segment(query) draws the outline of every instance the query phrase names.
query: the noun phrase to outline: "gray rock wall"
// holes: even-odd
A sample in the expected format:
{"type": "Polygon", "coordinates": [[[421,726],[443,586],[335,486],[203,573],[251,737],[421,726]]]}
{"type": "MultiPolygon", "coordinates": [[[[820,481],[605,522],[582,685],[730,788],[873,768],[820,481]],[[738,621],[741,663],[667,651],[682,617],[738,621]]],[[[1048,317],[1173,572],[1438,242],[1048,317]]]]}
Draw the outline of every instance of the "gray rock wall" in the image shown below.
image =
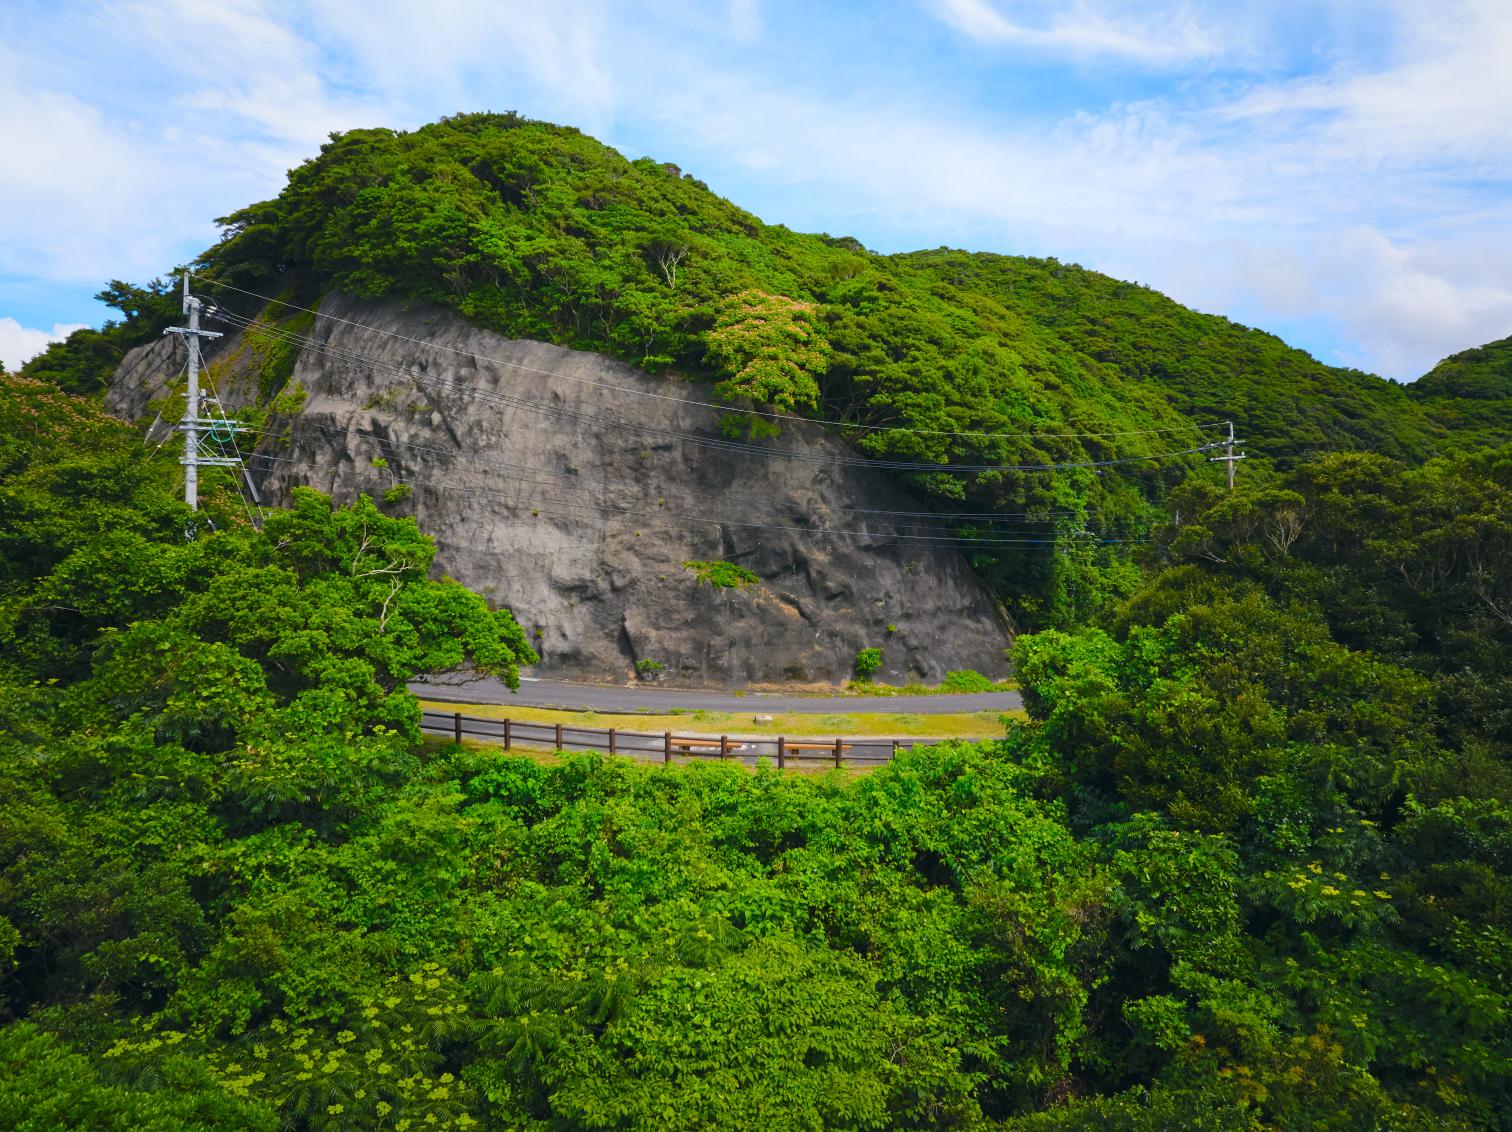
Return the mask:
{"type": "MultiPolygon", "coordinates": [[[[441,308],[365,302],[333,295],[310,333],[326,350],[304,349],[293,375],[309,394],[285,441],[266,444],[252,471],[267,497],[277,502],[294,485],[310,484],[343,500],[405,483],[413,494],[390,510],[413,514],[438,544],[436,569],[513,610],[542,655],[538,673],[586,680],[629,679],[639,659],[661,663],[665,684],[709,685],[842,681],[861,647],[884,647],[884,679],[941,678],[949,669],[974,668],[997,677],[1006,671],[1007,627],[991,596],[954,547],[917,539],[919,520],[867,513],[928,509],[876,470],[835,463],[856,453],[817,426],[787,424],[766,448],[795,458],[721,450],[716,413],[678,399],[710,400],[708,388],[652,377],[604,356],[496,336],[441,308]],[[698,585],[684,560],[736,562],[760,576],[760,584],[735,590],[698,585]]],[[[217,348],[228,406],[251,394],[240,343],[232,335],[217,348]]],[[[139,415],[141,396],[131,391],[153,360],[135,355],[124,363],[110,402],[122,415],[139,415]]],[[[162,343],[137,353],[165,357],[162,343]]]]}

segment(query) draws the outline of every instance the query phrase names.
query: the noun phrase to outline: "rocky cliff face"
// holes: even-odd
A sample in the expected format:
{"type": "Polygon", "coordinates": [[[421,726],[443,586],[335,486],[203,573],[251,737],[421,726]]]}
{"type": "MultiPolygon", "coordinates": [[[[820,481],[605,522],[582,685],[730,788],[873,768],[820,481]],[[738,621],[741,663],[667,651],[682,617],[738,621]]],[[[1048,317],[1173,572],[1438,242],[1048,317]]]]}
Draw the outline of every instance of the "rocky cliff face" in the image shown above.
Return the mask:
{"type": "MultiPolygon", "coordinates": [[[[630,678],[641,660],[656,662],[666,683],[701,685],[841,680],[861,647],[883,647],[882,678],[937,678],[958,667],[1002,675],[1010,633],[993,599],[952,545],[928,541],[917,520],[883,513],[927,510],[876,470],[839,463],[855,452],[817,426],[786,424],[765,455],[730,449],[719,436],[715,413],[681,399],[710,400],[707,389],[648,375],[603,356],[499,337],[441,309],[331,297],[324,304],[292,374],[309,396],[281,439],[266,443],[251,467],[265,497],[277,503],[295,485],[309,484],[342,499],[402,487],[390,509],[413,514],[438,543],[437,569],[514,611],[541,653],[540,674],[595,680],[630,678]],[[738,589],[701,585],[686,561],[729,561],[752,571],[761,581],[738,589]]],[[[153,384],[175,368],[168,343],[137,350],[123,362],[109,399],[113,412],[140,418],[153,384]]],[[[228,410],[256,395],[248,342],[230,334],[209,356],[228,410]]]]}

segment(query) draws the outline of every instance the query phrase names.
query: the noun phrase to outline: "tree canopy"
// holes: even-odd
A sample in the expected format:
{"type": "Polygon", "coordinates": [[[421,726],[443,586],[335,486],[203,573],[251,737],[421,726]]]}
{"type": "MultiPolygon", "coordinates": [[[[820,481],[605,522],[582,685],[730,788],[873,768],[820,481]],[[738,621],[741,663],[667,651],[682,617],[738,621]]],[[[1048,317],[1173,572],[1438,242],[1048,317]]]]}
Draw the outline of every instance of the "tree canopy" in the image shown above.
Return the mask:
{"type": "MultiPolygon", "coordinates": [[[[328,288],[446,302],[488,326],[610,351],[717,383],[750,434],[764,409],[820,411],[863,451],[961,463],[1137,452],[1129,437],[1017,435],[1182,428],[1222,410],[1255,436],[1259,457],[1232,493],[1179,463],[1148,478],[953,473],[925,480],[940,505],[1017,500],[1064,535],[1052,557],[980,559],[979,570],[1041,572],[1014,592],[1049,628],[1017,638],[1013,662],[1029,716],[994,742],[917,747],[867,775],[801,775],[718,764],[651,768],[597,755],[529,757],[422,737],[410,676],[465,665],[511,682],[536,658],[512,614],[432,573],[434,545],[387,502],[298,491],[258,527],[223,472],[206,471],[199,513],[178,501],[176,465],[78,393],[176,308],[166,286],[109,288],[124,320],[61,345],[0,386],[0,1124],[21,1129],[667,1128],[1506,1129],[1512,1117],[1512,458],[1500,443],[1503,343],[1449,359],[1414,392],[1318,364],[1266,336],[1178,308],[1152,292],[1051,262],[938,252],[876,257],[852,241],[768,228],[669,167],[624,159],[576,132],[497,115],[337,136],[277,200],[239,212],[203,264],[211,278],[311,298],[328,288]],[[1081,535],[1090,517],[1138,535],[1139,553],[1109,555],[1081,535]]],[[[710,584],[757,584],[727,562],[686,563],[710,584]]]]}
{"type": "MultiPolygon", "coordinates": [[[[1118,566],[1147,536],[1170,489],[1203,463],[1220,421],[1235,421],[1250,457],[1244,474],[1264,480],[1321,450],[1369,451],[1407,462],[1506,436],[1505,400],[1414,394],[1387,380],[1322,364],[1270,335],[1187,309],[1148,288],[1051,260],[941,250],[878,256],[851,238],[804,234],[764,223],[673,166],[625,157],[578,131],[503,113],[454,116],[413,131],[355,130],[334,136],[318,155],[291,172],[282,193],[224,218],[225,237],[195,264],[201,284],[220,304],[250,316],[280,312],[216,282],[312,306],[328,291],[442,303],[494,331],[610,353],[649,370],[708,381],[731,408],[721,427],[759,440],[780,427],[760,412],[793,413],[827,421],[867,456],[963,469],[904,474],[963,535],[1003,533],[1004,524],[951,516],[992,511],[1032,517],[1062,552],[1006,541],[978,546],[972,561],[1024,625],[1071,625],[1090,608],[1124,595],[1118,566]],[[1061,472],[964,469],[1079,464],[1061,472]]],[[[154,336],[172,312],[165,289],[113,283],[104,294],[126,320],[75,337],[32,362],[27,371],[79,392],[104,382],[124,348],[154,336]]],[[[288,342],[269,340],[269,372],[293,361],[288,342]]]]}

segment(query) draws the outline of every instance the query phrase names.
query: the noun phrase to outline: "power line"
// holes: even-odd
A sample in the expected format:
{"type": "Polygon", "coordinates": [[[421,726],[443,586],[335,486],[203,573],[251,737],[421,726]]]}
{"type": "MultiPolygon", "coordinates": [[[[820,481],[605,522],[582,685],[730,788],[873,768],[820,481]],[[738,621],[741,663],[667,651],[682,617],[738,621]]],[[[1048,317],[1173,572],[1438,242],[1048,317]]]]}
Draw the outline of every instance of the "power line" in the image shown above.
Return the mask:
{"type": "MultiPolygon", "coordinates": [[[[686,514],[662,509],[650,510],[620,506],[600,502],[551,499],[525,499],[486,489],[474,488],[459,492],[454,484],[408,478],[404,483],[443,491],[450,496],[485,496],[503,500],[515,507],[528,507],[552,517],[570,517],[542,509],[543,505],[624,515],[647,516],[660,520],[671,518],[686,523],[790,532],[816,536],[896,541],[934,545],[981,546],[985,548],[1021,546],[1064,546],[1077,543],[1085,545],[1120,545],[1143,544],[1145,539],[1080,538],[1075,533],[1059,538],[1031,538],[993,539],[959,536],[917,535],[765,523],[686,514]]],[[[338,469],[312,461],[258,454],[256,459],[328,472],[334,481],[338,469]]]]}
{"type": "MultiPolygon", "coordinates": [[[[143,386],[144,398],[144,408],[149,407],[154,397],[168,389],[169,385],[187,372],[188,359],[186,355],[184,362],[177,371],[164,370],[162,374],[152,386],[150,390],[143,386]]],[[[157,423],[162,419],[161,412],[157,412],[143,437],[142,443],[144,447],[150,440],[150,436],[157,423]]],[[[164,443],[160,441],[154,452],[164,443]]],[[[166,436],[172,436],[171,429],[166,436]]]]}
{"type": "MultiPolygon", "coordinates": [[[[245,464],[236,437],[242,426],[226,417],[208,366],[202,376],[209,395],[202,395],[200,389],[201,339],[220,339],[222,333],[200,329],[200,317],[205,312],[201,300],[190,293],[190,278],[186,271],[182,284],[182,310],[188,317],[188,327],[167,327],[162,333],[184,340],[187,358],[181,371],[187,374],[184,415],[175,429],[170,429],[153,451],[153,456],[176,430],[184,434],[184,453],[180,461],[184,468],[184,499],[191,510],[198,510],[199,469],[206,466],[237,467],[245,471],[245,464]],[[206,438],[220,445],[220,455],[206,454],[202,449],[206,438]],[[205,415],[206,407],[213,404],[219,416],[205,415]],[[225,448],[228,441],[236,455],[226,457],[225,448]]],[[[233,478],[237,494],[252,527],[258,524],[241,484],[233,478]]],[[[147,394],[148,402],[174,378],[165,374],[147,394]]],[[[158,414],[144,439],[145,444],[162,414],[158,414]]],[[[247,477],[247,487],[255,492],[251,480],[247,477]]]]}
{"type": "Polygon", "coordinates": [[[1083,469],[1114,469],[1123,465],[1204,453],[1222,445],[1219,441],[1174,451],[1092,461],[1070,461],[1040,464],[953,465],[840,456],[768,448],[723,438],[714,438],[584,413],[499,392],[479,389],[458,381],[421,374],[395,364],[296,333],[272,329],[244,317],[217,310],[213,317],[254,332],[271,334],[279,340],[294,343],[351,364],[364,363],[369,367],[407,378],[413,382],[446,388],[474,397],[587,425],[618,431],[630,431],[729,452],[818,463],[920,473],[1007,472],[1053,472],[1083,469]]]}
{"type": "MultiPolygon", "coordinates": [[[[581,483],[577,476],[505,461],[470,456],[458,448],[445,448],[408,442],[357,429],[302,420],[301,427],[334,436],[355,435],[390,451],[401,448],[474,467],[518,470],[534,478],[581,483]]],[[[1019,522],[1025,525],[1050,525],[1058,518],[1086,518],[1078,512],[1022,513],[961,513],[838,507],[832,509],[847,514],[936,520],[936,524],[977,521],[995,523],[1019,522]]],[[[654,490],[660,495],[699,497],[697,492],[657,485],[654,490]]],[[[762,505],[770,501],[744,496],[726,496],[726,502],[762,505]]],[[[926,524],[895,524],[901,526],[923,526],[926,524]]],[[[525,480],[527,476],[515,476],[510,478],[525,480]]]]}
{"type": "MultiPolygon", "coordinates": [[[[160,392],[167,388],[168,384],[187,372],[187,356],[184,365],[174,374],[170,377],[164,377],[154,388],[153,393],[160,392]]],[[[151,433],[156,427],[159,421],[163,420],[161,412],[159,410],[143,437],[143,447],[147,444],[150,439],[151,433]]],[[[153,449],[154,456],[172,436],[175,430],[171,427],[165,432],[163,437],[153,449]]],[[[152,395],[149,393],[148,401],[149,405],[152,395]]]]}
{"type": "Polygon", "coordinates": [[[727,451],[732,451],[772,458],[785,458],[893,470],[923,472],[1055,471],[1092,468],[1104,468],[1202,452],[1219,446],[1220,441],[1177,451],[1101,460],[1042,464],[988,465],[933,464],[881,460],[859,457],[827,456],[769,448],[722,438],[713,438],[598,416],[511,395],[477,388],[463,382],[421,374],[399,365],[304,335],[271,328],[252,320],[219,312],[214,316],[231,324],[301,346],[351,364],[361,364],[407,378],[414,383],[437,386],[497,403],[622,431],[633,431],[727,451]]]}
{"type": "Polygon", "coordinates": [[[1234,449],[1236,442],[1234,426],[1232,421],[1226,421],[1226,436],[1223,442],[1224,455],[1208,457],[1209,462],[1223,462],[1226,466],[1226,476],[1227,490],[1232,491],[1234,487],[1236,462],[1247,458],[1243,452],[1235,456],[1234,449]]]}
{"type": "MultiPolygon", "coordinates": [[[[239,446],[237,435],[241,430],[240,423],[227,418],[210,370],[206,368],[205,379],[211,395],[204,400],[214,405],[219,414],[219,423],[222,427],[222,433],[228,436],[234,453],[235,467],[242,472],[248,488],[256,496],[256,491],[246,467],[246,463],[239,446]]],[[[253,516],[253,506],[242,489],[242,482],[233,474],[233,481],[250,523],[254,528],[258,528],[265,519],[260,498],[256,500],[257,516],[253,516]]],[[[224,453],[224,442],[219,441],[212,423],[211,437],[221,444],[224,453]]]]}
{"type": "Polygon", "coordinates": [[[1027,432],[1015,433],[972,430],[951,431],[828,421],[799,415],[739,408],[595,381],[476,353],[383,329],[261,294],[216,280],[206,279],[206,283],[253,298],[380,335],[488,364],[507,367],[592,387],[703,408],[723,414],[737,412],[776,421],[788,421],[857,430],[931,436],[1001,439],[1097,439],[1191,431],[1201,434],[1210,428],[1218,427],[1222,422],[1187,422],[1181,425],[1162,428],[1097,432],[1027,432]]]}

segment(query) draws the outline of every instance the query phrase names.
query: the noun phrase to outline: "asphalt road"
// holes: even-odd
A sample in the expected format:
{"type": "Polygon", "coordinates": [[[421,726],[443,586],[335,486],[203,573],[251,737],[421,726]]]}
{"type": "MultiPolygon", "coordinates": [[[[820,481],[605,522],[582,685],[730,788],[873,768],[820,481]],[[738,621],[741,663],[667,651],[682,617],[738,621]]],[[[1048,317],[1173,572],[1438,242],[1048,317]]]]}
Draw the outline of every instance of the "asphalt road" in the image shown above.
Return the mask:
{"type": "Polygon", "coordinates": [[[665,713],[674,710],[700,710],[745,713],[801,712],[806,713],[876,712],[923,714],[1017,710],[1023,706],[1018,692],[1006,692],[872,697],[854,696],[812,696],[751,692],[738,696],[729,692],[593,685],[523,678],[518,694],[510,691],[500,680],[488,679],[458,681],[448,676],[410,683],[410,690],[423,699],[464,703],[515,704],[519,706],[605,712],[665,713]]]}

